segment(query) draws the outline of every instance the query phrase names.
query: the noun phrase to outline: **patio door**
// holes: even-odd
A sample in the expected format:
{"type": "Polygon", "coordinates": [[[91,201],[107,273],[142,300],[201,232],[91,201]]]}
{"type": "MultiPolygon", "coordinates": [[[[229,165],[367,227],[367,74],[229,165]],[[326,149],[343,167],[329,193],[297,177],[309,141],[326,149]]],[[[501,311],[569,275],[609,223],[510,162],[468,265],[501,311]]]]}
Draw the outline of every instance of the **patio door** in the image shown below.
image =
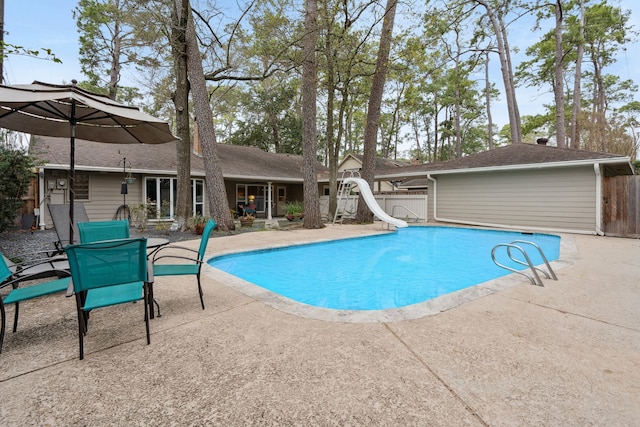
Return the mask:
{"type": "Polygon", "coordinates": [[[250,201],[256,205],[256,212],[258,213],[265,214],[267,206],[267,185],[249,184],[236,184],[236,206],[240,204],[249,204],[250,201]]]}

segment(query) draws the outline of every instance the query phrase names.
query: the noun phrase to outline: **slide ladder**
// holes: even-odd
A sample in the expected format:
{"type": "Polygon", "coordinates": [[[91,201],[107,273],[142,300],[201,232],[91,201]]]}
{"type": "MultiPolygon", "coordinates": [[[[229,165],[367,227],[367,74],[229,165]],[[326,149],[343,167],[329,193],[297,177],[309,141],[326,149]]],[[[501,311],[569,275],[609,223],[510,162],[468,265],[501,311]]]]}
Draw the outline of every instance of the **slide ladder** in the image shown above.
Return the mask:
{"type": "Polygon", "coordinates": [[[339,180],[339,184],[337,198],[337,207],[334,216],[333,223],[340,222],[341,224],[344,218],[354,218],[356,206],[355,199],[358,196],[351,194],[352,190],[353,182],[345,182],[345,178],[360,178],[360,174],[359,171],[351,170],[344,170],[339,180]]]}
{"type": "Polygon", "coordinates": [[[516,240],[508,244],[506,243],[497,244],[492,250],[491,254],[493,262],[498,266],[526,277],[530,280],[533,285],[544,286],[538,272],[541,272],[548,279],[558,280],[545,255],[540,247],[533,242],[521,240],[516,240]],[[505,247],[507,251],[507,254],[512,261],[521,265],[528,266],[532,272],[531,276],[528,274],[514,268],[505,265],[497,261],[495,254],[498,248],[505,247]],[[520,245],[529,245],[538,250],[539,254],[546,265],[547,271],[534,266],[526,250],[520,245]],[[524,257],[526,262],[519,259],[515,258],[511,251],[513,249],[519,251],[524,257]]]}
{"type": "Polygon", "coordinates": [[[338,208],[334,217],[334,223],[340,214],[340,221],[344,218],[346,211],[345,207],[354,206],[354,211],[356,204],[349,205],[351,194],[351,189],[353,184],[357,185],[359,189],[359,199],[364,201],[375,216],[382,221],[388,224],[393,225],[397,228],[404,228],[409,226],[405,221],[390,216],[383,210],[376,200],[367,182],[359,176],[359,172],[355,171],[345,171],[341,180],[339,191],[338,208]],[[345,172],[350,172],[350,175],[345,177],[345,172]],[[340,208],[344,199],[344,203],[342,210],[340,208]]]}

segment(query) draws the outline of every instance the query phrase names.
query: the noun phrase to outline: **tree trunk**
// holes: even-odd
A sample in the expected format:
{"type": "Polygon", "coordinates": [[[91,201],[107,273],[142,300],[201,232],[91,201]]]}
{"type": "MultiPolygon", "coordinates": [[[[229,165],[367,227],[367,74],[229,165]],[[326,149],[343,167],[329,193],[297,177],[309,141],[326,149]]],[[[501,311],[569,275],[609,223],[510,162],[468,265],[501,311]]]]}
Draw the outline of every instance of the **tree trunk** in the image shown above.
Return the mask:
{"type": "Polygon", "coordinates": [[[522,135],[519,110],[515,93],[515,85],[507,35],[506,28],[501,15],[496,14],[495,10],[484,0],[473,0],[484,7],[491,22],[495,34],[498,47],[498,51],[506,98],[509,116],[510,130],[512,143],[521,142],[522,135]]]}
{"type": "Polygon", "coordinates": [[[572,112],[571,119],[570,140],[571,148],[576,149],[580,149],[580,129],[581,93],[581,75],[582,63],[584,52],[584,34],[586,14],[584,0],[580,0],[580,18],[579,41],[577,48],[575,69],[574,86],[572,112]]]}
{"type": "Polygon", "coordinates": [[[189,126],[189,104],[188,100],[189,88],[187,74],[186,33],[189,2],[185,0],[177,0],[172,11],[172,22],[171,45],[174,62],[174,67],[176,78],[176,87],[173,99],[176,111],[176,129],[179,139],[176,144],[177,158],[177,194],[175,217],[181,231],[186,231],[188,224],[187,220],[192,214],[192,202],[190,160],[191,148],[189,126]]]}
{"type": "Polygon", "coordinates": [[[487,133],[488,147],[490,151],[494,148],[493,133],[493,126],[491,110],[491,85],[489,75],[489,53],[488,49],[485,53],[485,97],[486,103],[487,125],[487,133]]]}
{"type": "MultiPolygon", "coordinates": [[[[327,102],[326,133],[326,142],[328,158],[329,176],[329,186],[330,192],[329,197],[328,218],[333,218],[337,209],[337,172],[340,140],[334,138],[334,105],[336,93],[335,76],[335,59],[333,55],[332,38],[329,34],[325,39],[324,53],[326,64],[326,80],[327,102]]],[[[325,8],[325,14],[329,20],[327,9],[325,8]]],[[[329,27],[326,31],[332,31],[329,27]]]]}
{"type": "Polygon", "coordinates": [[[111,61],[110,78],[108,92],[109,90],[108,97],[113,100],[116,100],[117,96],[121,65],[120,63],[121,49],[121,44],[122,42],[120,32],[120,22],[115,20],[114,25],[113,50],[111,61]]]}
{"type": "Polygon", "coordinates": [[[556,0],[555,7],[555,73],[553,89],[554,89],[556,112],[556,142],[558,147],[566,148],[565,129],[564,93],[564,71],[563,60],[564,54],[563,50],[562,29],[563,14],[561,0],[556,0]]]}
{"type": "MultiPolygon", "coordinates": [[[[375,170],[375,163],[377,136],[381,111],[381,106],[388,64],[393,29],[397,2],[397,0],[387,0],[378,53],[375,72],[373,77],[367,114],[367,121],[365,126],[364,143],[364,151],[362,169],[362,177],[373,190],[373,185],[375,170]]],[[[368,223],[373,221],[373,214],[365,203],[358,203],[356,221],[363,223],[368,223]]]]}
{"type": "Polygon", "coordinates": [[[317,160],[317,128],[316,119],[317,109],[316,105],[317,89],[317,71],[316,46],[318,34],[317,29],[317,0],[306,0],[305,10],[305,32],[303,42],[302,108],[303,167],[304,181],[303,185],[304,207],[304,228],[315,229],[324,227],[321,217],[316,170],[317,160]]]}
{"type": "Polygon", "coordinates": [[[187,56],[187,69],[193,100],[195,117],[198,122],[198,126],[201,143],[206,179],[210,214],[214,219],[221,230],[228,231],[236,229],[229,208],[225,185],[218,155],[213,118],[202,65],[201,54],[199,50],[193,19],[192,11],[188,0],[183,0],[188,6],[187,29],[186,34],[187,56]]]}

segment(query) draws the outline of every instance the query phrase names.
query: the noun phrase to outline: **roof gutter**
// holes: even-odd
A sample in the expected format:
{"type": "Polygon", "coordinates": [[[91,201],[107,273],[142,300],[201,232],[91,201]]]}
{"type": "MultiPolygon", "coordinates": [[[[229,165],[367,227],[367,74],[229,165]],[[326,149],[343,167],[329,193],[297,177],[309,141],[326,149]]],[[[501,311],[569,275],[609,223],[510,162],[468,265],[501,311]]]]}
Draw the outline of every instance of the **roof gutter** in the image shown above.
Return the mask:
{"type": "Polygon", "coordinates": [[[508,170],[543,169],[549,168],[573,166],[599,164],[627,164],[632,172],[633,166],[629,157],[614,157],[616,158],[579,160],[557,162],[541,163],[535,163],[512,165],[495,166],[487,167],[465,168],[438,170],[427,170],[408,172],[402,173],[402,168],[396,173],[377,175],[374,177],[377,179],[388,179],[402,177],[406,178],[415,177],[422,177],[434,174],[438,175],[445,174],[451,174],[495,171],[508,170]]]}
{"type": "MultiPolygon", "coordinates": [[[[304,180],[300,178],[282,177],[252,176],[237,174],[223,174],[223,178],[242,181],[261,182],[301,183],[304,180]]],[[[78,165],[74,167],[77,171],[94,172],[121,173],[123,168],[87,166],[78,165]]],[[[131,168],[133,169],[127,169],[127,172],[149,175],[165,175],[176,176],[176,170],[162,170],[140,169],[131,168]]],[[[69,170],[70,165],[46,163],[46,169],[53,170],[69,170]]],[[[191,170],[191,176],[204,177],[206,172],[202,171],[195,171],[191,170]]]]}

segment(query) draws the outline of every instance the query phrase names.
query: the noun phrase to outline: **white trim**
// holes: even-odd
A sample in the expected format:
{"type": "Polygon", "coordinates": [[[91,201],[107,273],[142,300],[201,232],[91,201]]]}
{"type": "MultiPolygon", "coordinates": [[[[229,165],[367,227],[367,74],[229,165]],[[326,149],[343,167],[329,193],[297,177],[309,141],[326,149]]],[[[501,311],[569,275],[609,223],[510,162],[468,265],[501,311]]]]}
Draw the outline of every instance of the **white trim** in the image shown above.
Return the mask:
{"type": "Polygon", "coordinates": [[[484,172],[511,170],[541,169],[561,167],[576,166],[598,164],[627,164],[631,170],[634,170],[629,157],[616,157],[618,158],[595,159],[554,162],[527,164],[523,164],[483,167],[451,169],[445,170],[428,170],[403,173],[401,169],[396,174],[376,175],[376,179],[386,179],[398,177],[422,177],[432,175],[455,174],[463,173],[484,172]]]}
{"type": "Polygon", "coordinates": [[[596,179],[595,186],[595,205],[596,211],[595,226],[596,234],[601,236],[605,235],[601,228],[602,222],[602,179],[599,162],[593,164],[596,179]]]}
{"type": "MultiPolygon", "coordinates": [[[[427,179],[433,182],[433,216],[434,220],[439,221],[440,221],[437,214],[437,180],[430,175],[432,174],[427,174],[427,179]]],[[[427,212],[427,221],[428,219],[428,210],[427,212]]],[[[428,193],[427,196],[428,198],[428,193]]]]}
{"type": "MultiPolygon", "coordinates": [[[[78,171],[93,172],[122,173],[122,168],[103,167],[91,166],[76,165],[74,169],[78,171]]],[[[176,176],[176,170],[164,170],[138,169],[132,168],[127,170],[132,173],[148,175],[161,175],[176,176]]],[[[67,171],[70,169],[70,165],[48,163],[42,167],[48,170],[62,170],[67,171]]],[[[206,173],[197,171],[191,171],[191,177],[204,177],[206,173]]]]}

